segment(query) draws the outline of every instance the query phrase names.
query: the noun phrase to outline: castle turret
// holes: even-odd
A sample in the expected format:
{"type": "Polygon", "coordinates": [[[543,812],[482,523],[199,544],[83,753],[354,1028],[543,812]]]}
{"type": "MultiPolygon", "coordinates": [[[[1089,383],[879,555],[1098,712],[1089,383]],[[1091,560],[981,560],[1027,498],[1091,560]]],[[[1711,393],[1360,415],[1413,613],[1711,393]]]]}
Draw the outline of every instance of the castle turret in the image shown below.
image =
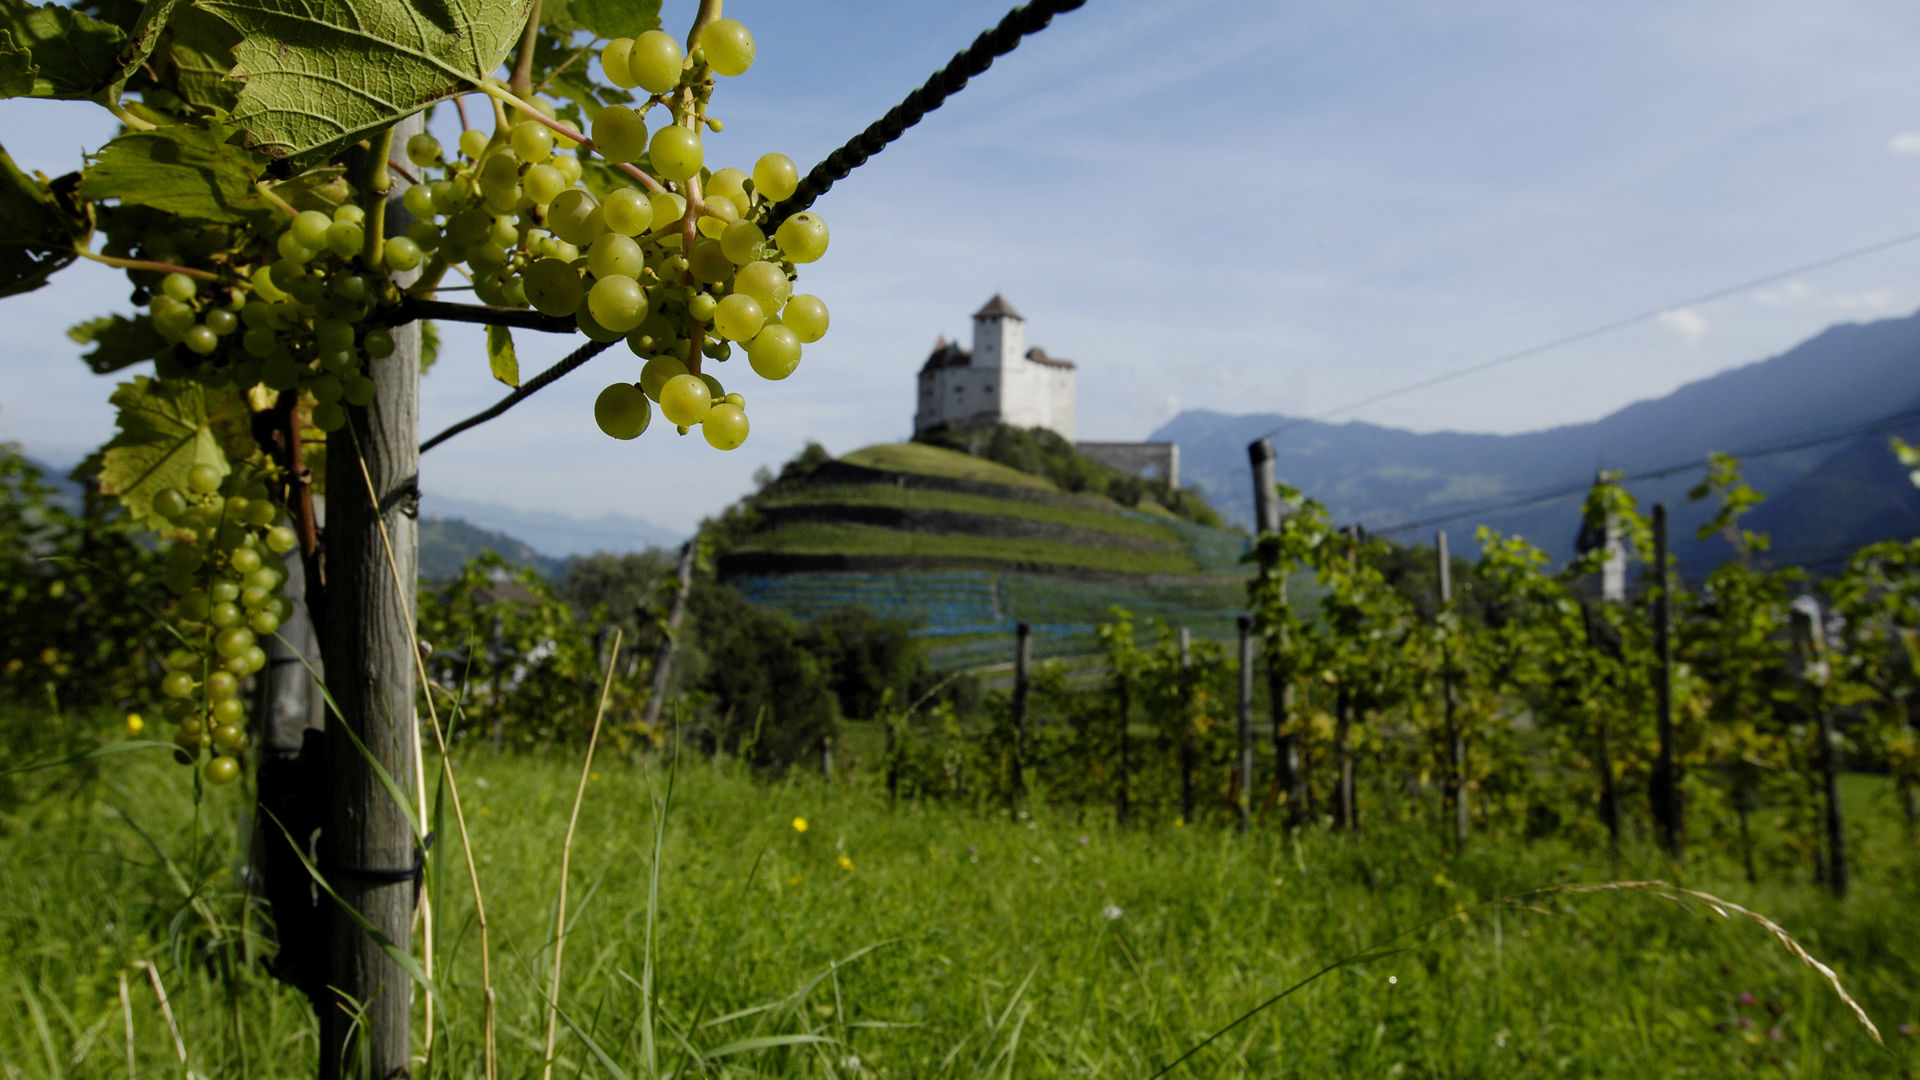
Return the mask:
{"type": "Polygon", "coordinates": [[[973,316],[974,328],[973,362],[974,367],[1005,370],[1021,361],[1025,355],[1024,319],[1000,294],[996,294],[973,316]]]}

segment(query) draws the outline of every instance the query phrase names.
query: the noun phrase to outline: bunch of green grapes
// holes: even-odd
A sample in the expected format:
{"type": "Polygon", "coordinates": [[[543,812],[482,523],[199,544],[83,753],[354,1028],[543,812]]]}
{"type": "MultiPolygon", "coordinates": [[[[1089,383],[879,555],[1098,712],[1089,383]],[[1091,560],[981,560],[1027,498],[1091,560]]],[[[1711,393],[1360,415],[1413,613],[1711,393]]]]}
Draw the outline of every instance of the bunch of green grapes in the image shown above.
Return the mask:
{"type": "Polygon", "coordinates": [[[224,474],[216,465],[200,464],[189,470],[186,489],[164,488],[151,498],[151,511],[168,525],[175,542],[167,551],[164,581],[177,598],[174,609],[182,645],[168,655],[158,690],[168,700],[162,713],[175,724],[176,757],[186,765],[209,753],[202,775],[211,783],[226,784],[239,776],[238,757],[250,744],[241,680],[260,671],[268,661],[260,642],[274,634],[293,611],[282,591],[287,575],[279,557],[297,546],[297,536],[270,495],[267,475],[224,474]]]}

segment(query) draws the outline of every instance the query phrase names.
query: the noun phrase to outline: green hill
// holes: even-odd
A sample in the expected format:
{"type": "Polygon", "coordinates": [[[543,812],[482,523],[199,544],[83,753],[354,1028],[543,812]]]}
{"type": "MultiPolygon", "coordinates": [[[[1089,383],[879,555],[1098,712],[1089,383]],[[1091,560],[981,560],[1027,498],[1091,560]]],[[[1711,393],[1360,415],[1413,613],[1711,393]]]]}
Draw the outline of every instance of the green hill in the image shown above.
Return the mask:
{"type": "Polygon", "coordinates": [[[758,607],[786,611],[803,620],[847,604],[917,621],[937,667],[955,668],[1005,662],[1016,622],[1034,624],[1040,656],[1082,655],[1098,648],[1092,630],[1117,603],[1143,618],[1160,617],[1204,636],[1230,638],[1244,599],[1246,537],[1177,517],[1149,497],[1127,507],[1104,495],[1067,492],[1047,478],[954,450],[916,443],[870,446],[835,460],[813,450],[726,517],[717,530],[720,575],[758,607]]]}

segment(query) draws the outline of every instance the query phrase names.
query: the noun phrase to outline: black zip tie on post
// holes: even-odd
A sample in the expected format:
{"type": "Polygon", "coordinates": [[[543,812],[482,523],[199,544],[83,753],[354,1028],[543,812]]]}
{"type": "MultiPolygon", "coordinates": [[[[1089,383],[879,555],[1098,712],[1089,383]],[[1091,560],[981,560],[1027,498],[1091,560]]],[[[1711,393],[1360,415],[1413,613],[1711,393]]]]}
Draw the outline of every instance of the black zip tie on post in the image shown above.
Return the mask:
{"type": "MultiPolygon", "coordinates": [[[[1046,28],[1054,16],[1083,7],[1085,0],[1039,0],[1015,8],[891,110],[810,170],[793,195],[771,209],[764,228],[770,233],[790,216],[806,210],[833,186],[966,86],[970,79],[986,72],[995,59],[1014,50],[1023,38],[1046,28]]],[[[456,424],[419,445],[421,453],[470,428],[494,418],[605,350],[606,344],[590,343],[527,383],[490,408],[456,424]]],[[[512,324],[547,330],[543,316],[518,312],[521,321],[512,324]]],[[[417,313],[425,313],[432,301],[413,301],[417,313]]],[[[474,310],[463,305],[446,305],[464,315],[474,310]]]]}
{"type": "Polygon", "coordinates": [[[426,854],[433,844],[437,834],[429,832],[421,843],[415,846],[413,863],[410,867],[392,868],[367,868],[328,863],[321,863],[320,868],[325,876],[347,878],[359,881],[383,884],[396,884],[410,881],[414,884],[416,901],[423,885],[426,854]]]}
{"type": "Polygon", "coordinates": [[[1082,7],[1086,0],[1038,0],[1011,10],[993,29],[984,32],[969,46],[890,111],[811,169],[793,195],[772,209],[765,227],[769,233],[792,215],[806,210],[836,182],[870,159],[966,85],[970,79],[986,72],[994,60],[1013,51],[1024,37],[1046,28],[1054,16],[1082,7]]]}
{"type": "Polygon", "coordinates": [[[420,445],[419,452],[424,453],[440,443],[468,429],[497,417],[527,397],[583,365],[589,360],[610,348],[614,342],[588,342],[560,361],[525,383],[509,395],[489,408],[451,426],[420,445]]]}

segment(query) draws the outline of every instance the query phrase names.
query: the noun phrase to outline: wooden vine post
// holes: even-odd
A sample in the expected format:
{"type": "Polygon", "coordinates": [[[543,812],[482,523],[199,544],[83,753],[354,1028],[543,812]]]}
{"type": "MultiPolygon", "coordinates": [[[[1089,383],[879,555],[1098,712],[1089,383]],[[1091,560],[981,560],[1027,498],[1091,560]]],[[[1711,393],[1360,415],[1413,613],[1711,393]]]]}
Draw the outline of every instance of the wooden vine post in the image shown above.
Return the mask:
{"type": "Polygon", "coordinates": [[[1015,679],[1011,704],[1010,731],[1010,779],[1008,791],[1008,808],[1011,819],[1018,822],[1026,810],[1027,794],[1024,772],[1024,759],[1026,751],[1027,717],[1031,686],[1030,671],[1032,651],[1032,625],[1026,621],[1020,621],[1016,627],[1015,679]]]}
{"type": "Polygon", "coordinates": [[[685,615],[697,553],[698,539],[697,535],[682,545],[676,568],[676,583],[662,639],[656,651],[650,681],[650,687],[642,723],[648,732],[657,732],[668,689],[676,643],[685,615]]]}
{"type": "Polygon", "coordinates": [[[1821,775],[1825,848],[1824,880],[1836,898],[1845,899],[1850,887],[1850,871],[1846,848],[1842,807],[1839,786],[1839,757],[1838,736],[1826,692],[1830,671],[1826,651],[1824,619],[1818,600],[1810,596],[1797,599],[1791,609],[1794,631],[1802,652],[1804,677],[1809,685],[1819,742],[1818,765],[1821,775]]]}
{"type": "Polygon", "coordinates": [[[1671,629],[1671,573],[1669,565],[1669,540],[1668,515],[1664,504],[1655,504],[1652,519],[1654,547],[1654,623],[1656,662],[1656,710],[1658,754],[1650,787],[1653,817],[1667,855],[1677,862],[1683,857],[1683,829],[1673,716],[1673,655],[1671,629]]]}
{"type": "MultiPolygon", "coordinates": [[[[1306,815],[1308,796],[1299,748],[1290,723],[1295,691],[1286,659],[1285,629],[1281,628],[1279,641],[1268,641],[1267,673],[1271,716],[1271,732],[1275,753],[1274,790],[1285,799],[1288,821],[1298,824],[1306,815]]],[[[1248,451],[1252,468],[1257,526],[1260,535],[1277,535],[1281,525],[1281,510],[1275,470],[1275,455],[1270,439],[1264,438],[1249,444],[1248,451]]],[[[1269,565],[1262,567],[1263,572],[1279,574],[1282,568],[1269,565]]],[[[1283,576],[1278,583],[1283,603],[1285,598],[1285,581],[1283,576]]]]}
{"type": "MultiPolygon", "coordinates": [[[[325,815],[321,838],[321,871],[343,904],[358,912],[359,920],[338,912],[330,920],[327,980],[333,999],[321,1013],[320,1076],[328,1079],[365,1064],[372,1077],[406,1076],[411,1066],[410,1021],[415,986],[405,968],[373,937],[376,932],[403,955],[410,951],[418,869],[423,856],[405,808],[387,791],[380,772],[404,788],[414,776],[419,735],[414,713],[417,685],[413,635],[417,566],[419,327],[409,322],[391,329],[396,347],[389,357],[367,361],[376,392],[370,405],[348,408],[348,425],[332,435],[327,456],[327,609],[321,646],[338,717],[353,733],[329,732],[325,815]]],[[[395,175],[387,221],[389,235],[406,225],[398,200],[402,181],[395,175]]],[[[418,115],[393,128],[398,141],[423,128],[418,115]]]]}
{"type": "Polygon", "coordinates": [[[1196,752],[1192,712],[1193,694],[1191,664],[1191,636],[1188,628],[1182,627],[1177,631],[1178,653],[1177,691],[1178,695],[1177,738],[1178,767],[1181,803],[1181,821],[1191,825],[1194,821],[1197,794],[1193,777],[1196,752]]]}
{"type": "MultiPolygon", "coordinates": [[[[1446,626],[1442,643],[1444,728],[1449,747],[1449,793],[1453,811],[1453,830],[1456,851],[1464,850],[1470,823],[1467,797],[1467,749],[1465,736],[1458,723],[1454,662],[1454,642],[1451,626],[1446,626]]],[[[1438,590],[1443,626],[1452,610],[1452,583],[1450,554],[1447,533],[1439,529],[1435,539],[1438,568],[1438,590]]]]}
{"type": "Polygon", "coordinates": [[[1254,653],[1251,617],[1243,614],[1237,618],[1238,640],[1238,766],[1235,790],[1236,829],[1243,834],[1250,830],[1254,759],[1254,742],[1252,716],[1254,683],[1253,679],[1254,653]]]}

